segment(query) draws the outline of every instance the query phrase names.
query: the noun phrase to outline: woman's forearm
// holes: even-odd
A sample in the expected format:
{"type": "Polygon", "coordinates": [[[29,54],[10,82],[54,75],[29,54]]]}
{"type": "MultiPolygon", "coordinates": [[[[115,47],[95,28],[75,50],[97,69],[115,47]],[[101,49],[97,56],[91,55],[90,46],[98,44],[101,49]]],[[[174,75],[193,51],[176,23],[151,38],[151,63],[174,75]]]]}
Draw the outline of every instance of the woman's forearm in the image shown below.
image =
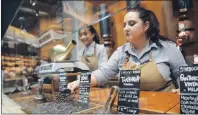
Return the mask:
{"type": "Polygon", "coordinates": [[[91,74],[91,87],[96,86],[98,84],[96,78],[94,74],[91,74]]]}

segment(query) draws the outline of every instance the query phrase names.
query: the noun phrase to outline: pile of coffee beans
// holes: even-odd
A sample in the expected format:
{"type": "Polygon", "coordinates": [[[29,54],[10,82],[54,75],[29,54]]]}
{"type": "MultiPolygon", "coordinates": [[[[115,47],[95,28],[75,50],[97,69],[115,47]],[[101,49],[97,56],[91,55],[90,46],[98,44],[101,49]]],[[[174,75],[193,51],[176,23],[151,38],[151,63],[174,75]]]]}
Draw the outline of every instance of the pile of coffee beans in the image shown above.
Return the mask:
{"type": "Polygon", "coordinates": [[[54,97],[53,101],[57,103],[61,103],[73,101],[74,97],[74,94],[70,94],[66,93],[67,94],[63,93],[60,93],[54,97]]]}
{"type": "Polygon", "coordinates": [[[77,112],[83,109],[82,108],[82,107],[70,102],[68,103],[63,103],[49,102],[50,103],[41,104],[43,105],[39,107],[39,109],[38,113],[39,113],[43,114],[41,113],[54,114],[69,114],[77,112]]]}
{"type": "Polygon", "coordinates": [[[55,96],[54,101],[52,102],[45,103],[41,105],[40,105],[38,109],[33,109],[35,110],[31,112],[34,113],[38,113],[43,114],[41,113],[54,114],[68,114],[75,113],[79,111],[83,110],[83,107],[79,105],[78,104],[75,100],[74,102],[73,96],[75,95],[65,94],[59,93],[59,95],[55,96]]]}

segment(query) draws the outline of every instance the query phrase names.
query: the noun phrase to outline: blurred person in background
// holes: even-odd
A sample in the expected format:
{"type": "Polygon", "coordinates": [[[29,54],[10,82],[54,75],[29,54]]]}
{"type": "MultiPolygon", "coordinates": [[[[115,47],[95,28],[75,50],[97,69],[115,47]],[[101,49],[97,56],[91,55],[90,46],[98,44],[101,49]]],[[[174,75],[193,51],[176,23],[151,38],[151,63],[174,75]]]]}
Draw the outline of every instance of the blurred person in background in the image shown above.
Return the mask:
{"type": "Polygon", "coordinates": [[[185,19],[182,19],[182,17],[178,23],[178,35],[177,42],[181,42],[181,46],[180,46],[184,57],[188,65],[192,65],[194,62],[194,55],[197,55],[198,57],[198,38],[196,38],[194,24],[193,26],[193,22],[186,17],[185,19]]]}

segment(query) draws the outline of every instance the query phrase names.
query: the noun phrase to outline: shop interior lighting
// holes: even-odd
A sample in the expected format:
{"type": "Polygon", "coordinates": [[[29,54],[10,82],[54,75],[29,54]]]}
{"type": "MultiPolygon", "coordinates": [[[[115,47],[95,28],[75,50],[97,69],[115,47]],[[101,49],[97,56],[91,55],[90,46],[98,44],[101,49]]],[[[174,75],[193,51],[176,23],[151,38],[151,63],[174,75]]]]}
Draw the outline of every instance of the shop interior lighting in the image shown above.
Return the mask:
{"type": "Polygon", "coordinates": [[[39,14],[39,10],[35,10],[36,15],[38,18],[39,14]]]}
{"type": "Polygon", "coordinates": [[[35,6],[37,2],[37,0],[30,0],[30,4],[32,4],[32,6],[35,6]]]}

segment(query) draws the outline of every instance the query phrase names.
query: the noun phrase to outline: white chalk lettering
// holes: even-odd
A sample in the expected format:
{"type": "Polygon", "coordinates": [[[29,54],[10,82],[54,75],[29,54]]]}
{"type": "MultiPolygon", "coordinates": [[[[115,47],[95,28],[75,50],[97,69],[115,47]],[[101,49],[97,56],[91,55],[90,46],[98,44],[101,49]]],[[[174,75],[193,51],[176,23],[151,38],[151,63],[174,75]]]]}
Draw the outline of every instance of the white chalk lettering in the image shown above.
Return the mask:
{"type": "Polygon", "coordinates": [[[181,105],[182,108],[186,108],[196,110],[198,110],[198,106],[194,105],[195,106],[189,105],[181,105]]]}
{"type": "Polygon", "coordinates": [[[138,71],[133,71],[134,74],[139,74],[140,73],[139,69],[138,71]]]}
{"type": "Polygon", "coordinates": [[[184,113],[191,114],[195,114],[195,110],[191,110],[183,108],[181,108],[182,112],[184,113]]]}
{"type": "Polygon", "coordinates": [[[81,81],[79,82],[88,83],[89,81],[84,80],[86,81],[81,81]]]}
{"type": "Polygon", "coordinates": [[[121,77],[123,83],[124,82],[139,82],[139,77],[128,77],[124,78],[126,77],[121,77]]]}
{"type": "Polygon", "coordinates": [[[132,71],[121,71],[121,74],[132,74],[134,72],[132,71]]]}
{"type": "Polygon", "coordinates": [[[138,96],[137,95],[133,95],[133,98],[138,98],[138,96]]]}
{"type": "Polygon", "coordinates": [[[190,75],[184,76],[184,74],[181,74],[180,76],[180,80],[183,81],[198,81],[198,76],[192,76],[190,75]]]}
{"type": "Polygon", "coordinates": [[[191,100],[190,103],[190,104],[194,105],[198,105],[198,102],[196,101],[192,102],[191,100]]]}
{"type": "Polygon", "coordinates": [[[193,100],[198,101],[198,95],[197,97],[189,96],[182,95],[181,98],[181,99],[186,100],[190,100],[195,101],[193,100]]]}
{"type": "Polygon", "coordinates": [[[119,98],[119,101],[126,101],[126,98],[119,98]]]}
{"type": "Polygon", "coordinates": [[[132,95],[125,95],[124,97],[128,98],[132,98],[132,95]]]}
{"type": "Polygon", "coordinates": [[[120,90],[120,93],[125,93],[125,91],[124,90],[120,90]]]}
{"type": "Polygon", "coordinates": [[[127,102],[139,103],[138,102],[138,100],[128,99],[127,102]]]}
{"type": "Polygon", "coordinates": [[[183,71],[188,72],[197,71],[198,70],[198,66],[196,67],[182,67],[180,68],[180,72],[185,72],[183,71]]]}
{"type": "Polygon", "coordinates": [[[88,77],[86,76],[81,76],[81,80],[83,81],[88,80],[88,77]]]}
{"type": "Polygon", "coordinates": [[[189,101],[182,101],[181,99],[181,104],[189,104],[189,101]]]}
{"type": "Polygon", "coordinates": [[[137,110],[130,108],[129,107],[128,112],[131,112],[129,113],[133,114],[137,113],[137,110]]]}
{"type": "Polygon", "coordinates": [[[126,91],[126,94],[132,94],[130,95],[134,94],[137,94],[137,91],[135,90],[129,90],[131,91],[126,91]]]}
{"type": "Polygon", "coordinates": [[[133,84],[131,83],[124,83],[124,86],[133,86],[133,84]]]}
{"type": "Polygon", "coordinates": [[[198,86],[197,88],[193,87],[188,87],[187,90],[193,92],[198,92],[198,86]]]}
{"type": "Polygon", "coordinates": [[[187,87],[191,86],[194,87],[198,86],[198,82],[184,82],[185,86],[187,87]]]}

